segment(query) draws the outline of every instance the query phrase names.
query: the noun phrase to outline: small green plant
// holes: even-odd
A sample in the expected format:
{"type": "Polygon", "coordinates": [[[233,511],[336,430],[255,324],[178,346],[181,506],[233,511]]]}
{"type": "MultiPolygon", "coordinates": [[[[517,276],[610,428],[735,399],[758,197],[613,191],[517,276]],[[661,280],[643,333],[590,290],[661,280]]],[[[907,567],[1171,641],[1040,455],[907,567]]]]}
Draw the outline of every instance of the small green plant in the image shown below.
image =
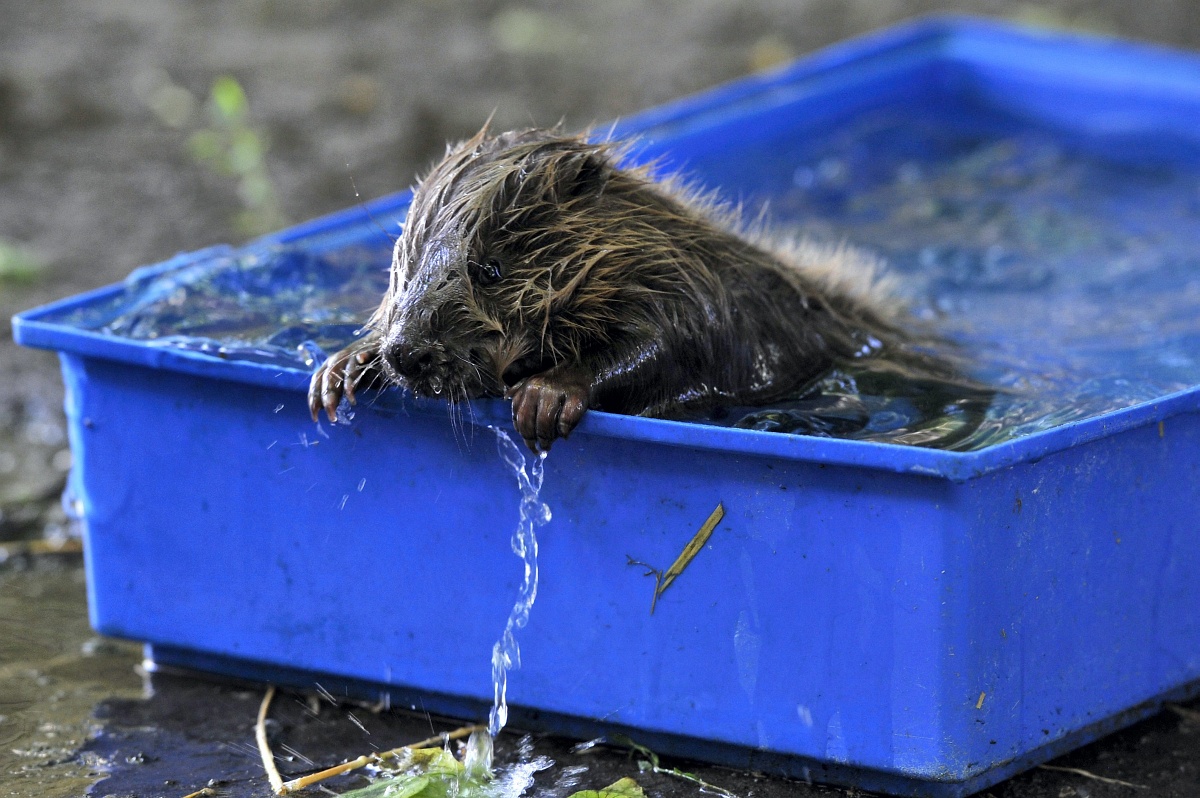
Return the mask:
{"type": "Polygon", "coordinates": [[[645,798],[645,793],[639,784],[632,777],[624,777],[609,786],[599,790],[584,790],[573,793],[567,798],[645,798]]]}
{"type": "MultiPolygon", "coordinates": [[[[701,792],[726,798],[740,798],[736,794],[707,782],[695,774],[675,768],[668,768],[661,766],[659,757],[654,751],[633,741],[624,735],[615,734],[610,737],[614,743],[628,747],[635,758],[640,772],[649,772],[660,775],[665,775],[695,784],[701,792]]],[[[577,798],[573,795],[569,798],[577,798]]]]}
{"type": "Polygon", "coordinates": [[[0,237],[0,283],[30,283],[36,281],[44,271],[46,265],[44,261],[28,248],[4,238],[0,237]]]}
{"type": "Polygon", "coordinates": [[[249,105],[243,88],[235,78],[223,75],[214,81],[206,107],[209,126],[196,131],[188,138],[188,148],[194,159],[217,173],[237,179],[237,191],[244,207],[233,219],[239,233],[249,236],[267,233],[286,224],[274,185],[267,170],[265,158],[269,145],[266,135],[249,123],[249,105]]]}
{"type": "MultiPolygon", "coordinates": [[[[379,780],[365,787],[341,794],[341,798],[493,798],[508,794],[503,785],[495,785],[490,772],[470,772],[466,765],[445,749],[423,749],[409,752],[398,762],[396,767],[379,780]]],[[[645,798],[644,791],[633,778],[626,777],[602,789],[587,789],[573,793],[567,798],[645,798]]]]}
{"type": "Polygon", "coordinates": [[[448,798],[452,796],[478,794],[485,781],[477,777],[473,778],[468,775],[464,765],[446,749],[419,749],[405,754],[383,778],[366,787],[341,794],[346,798],[448,798]]]}

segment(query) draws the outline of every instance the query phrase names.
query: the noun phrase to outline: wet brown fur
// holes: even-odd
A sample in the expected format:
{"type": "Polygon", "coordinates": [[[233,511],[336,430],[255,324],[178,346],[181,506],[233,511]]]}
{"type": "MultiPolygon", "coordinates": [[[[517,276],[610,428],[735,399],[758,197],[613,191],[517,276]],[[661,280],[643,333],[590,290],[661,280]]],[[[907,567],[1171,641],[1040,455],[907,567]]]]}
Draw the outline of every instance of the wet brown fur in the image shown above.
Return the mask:
{"type": "Polygon", "coordinates": [[[921,376],[950,376],[954,370],[929,352],[934,338],[906,331],[903,307],[890,296],[875,259],[850,247],[824,247],[805,241],[782,243],[744,225],[736,211],[676,179],[657,180],[649,167],[623,167],[620,147],[554,131],[528,130],[491,136],[486,129],[453,148],[419,184],[394,256],[390,289],[369,323],[375,334],[334,358],[315,376],[309,404],[332,411],[342,394],[376,373],[417,393],[460,401],[479,396],[513,396],[515,425],[532,447],[568,434],[588,407],[625,413],[661,416],[725,404],[756,405],[793,396],[834,365],[866,357],[882,358],[894,370],[921,376]]]}

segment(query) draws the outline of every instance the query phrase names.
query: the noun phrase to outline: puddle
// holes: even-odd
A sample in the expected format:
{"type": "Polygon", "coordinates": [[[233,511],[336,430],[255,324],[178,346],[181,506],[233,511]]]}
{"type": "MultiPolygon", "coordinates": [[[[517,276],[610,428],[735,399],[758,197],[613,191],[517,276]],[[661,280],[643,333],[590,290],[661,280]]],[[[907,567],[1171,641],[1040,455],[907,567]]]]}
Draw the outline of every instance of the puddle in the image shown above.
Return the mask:
{"type": "Polygon", "coordinates": [[[97,638],[87,625],[84,573],[79,557],[69,557],[39,557],[0,566],[0,782],[2,795],[45,798],[80,797],[107,764],[101,757],[77,757],[77,752],[94,732],[92,712],[95,703],[109,697],[140,698],[144,687],[134,668],[141,659],[141,646],[97,638]]]}

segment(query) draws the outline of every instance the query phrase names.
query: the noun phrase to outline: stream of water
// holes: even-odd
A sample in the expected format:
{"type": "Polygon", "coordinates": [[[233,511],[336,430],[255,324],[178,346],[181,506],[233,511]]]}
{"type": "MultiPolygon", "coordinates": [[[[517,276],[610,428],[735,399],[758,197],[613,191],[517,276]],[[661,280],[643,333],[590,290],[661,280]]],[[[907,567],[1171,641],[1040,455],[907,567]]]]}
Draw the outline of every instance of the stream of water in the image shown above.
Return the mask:
{"type": "Polygon", "coordinates": [[[528,462],[523,451],[504,430],[492,426],[497,438],[498,451],[510,474],[515,477],[520,494],[519,521],[511,542],[513,552],[523,561],[523,577],[517,599],[508,617],[503,633],[493,648],[491,660],[494,701],[487,728],[492,738],[506,725],[508,717],[507,696],[507,680],[509,670],[520,667],[520,651],[515,632],[525,627],[537,595],[538,577],[538,543],[535,530],[551,520],[551,510],[539,497],[544,475],[544,462],[547,452],[541,452],[528,462]]]}

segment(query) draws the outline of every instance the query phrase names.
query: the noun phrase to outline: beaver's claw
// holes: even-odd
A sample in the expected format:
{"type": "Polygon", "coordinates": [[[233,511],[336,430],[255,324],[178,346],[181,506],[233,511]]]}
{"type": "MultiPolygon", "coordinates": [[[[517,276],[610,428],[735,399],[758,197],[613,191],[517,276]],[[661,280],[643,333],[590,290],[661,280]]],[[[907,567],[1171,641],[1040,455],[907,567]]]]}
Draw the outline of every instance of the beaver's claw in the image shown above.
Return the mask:
{"type": "Polygon", "coordinates": [[[567,438],[583,417],[588,407],[592,379],[582,371],[553,369],[527,378],[511,388],[506,394],[512,398],[512,414],[515,428],[532,451],[548,450],[557,437],[567,438]]]}
{"type": "Polygon", "coordinates": [[[312,375],[308,393],[308,404],[313,421],[317,420],[320,410],[324,409],[330,421],[335,422],[337,418],[337,409],[343,398],[355,405],[355,391],[361,388],[375,387],[383,381],[378,365],[379,351],[378,337],[374,334],[369,334],[329,357],[312,375]]]}

